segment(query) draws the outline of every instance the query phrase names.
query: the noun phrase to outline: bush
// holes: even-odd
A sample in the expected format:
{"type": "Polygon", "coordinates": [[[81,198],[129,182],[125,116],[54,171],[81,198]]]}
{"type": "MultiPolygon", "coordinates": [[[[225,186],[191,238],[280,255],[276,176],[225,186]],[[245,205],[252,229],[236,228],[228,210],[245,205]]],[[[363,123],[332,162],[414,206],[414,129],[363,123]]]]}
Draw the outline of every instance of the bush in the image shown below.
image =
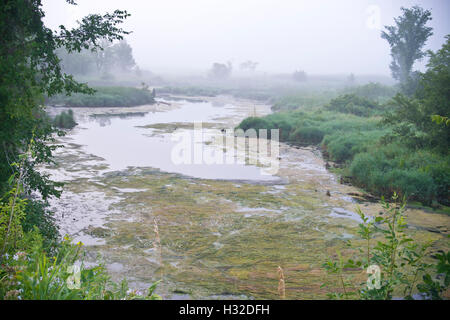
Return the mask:
{"type": "Polygon", "coordinates": [[[354,115],[367,117],[368,116],[375,114],[376,111],[380,111],[381,107],[375,102],[358,96],[354,94],[345,94],[335,99],[331,100],[329,104],[325,106],[325,110],[337,111],[337,112],[354,114],[354,115]]]}
{"type": "Polygon", "coordinates": [[[406,233],[407,227],[405,209],[407,201],[397,202],[399,196],[393,195],[394,204],[381,201],[383,210],[377,217],[367,217],[358,207],[357,211],[362,222],[358,227],[358,234],[363,246],[358,246],[349,241],[347,242],[346,255],[352,255],[345,259],[341,253],[337,251],[338,260],[330,259],[322,265],[329,275],[336,276],[336,282],[342,291],[328,294],[328,296],[333,299],[391,300],[397,297],[410,300],[415,299],[415,294],[419,293],[425,299],[441,300],[450,283],[450,255],[449,251],[435,254],[437,264],[427,264],[425,259],[431,257],[432,242],[422,244],[417,242],[406,233]],[[352,269],[358,272],[364,272],[370,274],[367,281],[356,283],[354,275],[345,275],[352,269]]]}
{"type": "Polygon", "coordinates": [[[326,149],[331,160],[342,163],[347,161],[351,161],[356,154],[366,151],[376,145],[383,134],[383,131],[379,130],[371,130],[373,131],[362,132],[358,131],[342,132],[336,132],[326,135],[323,141],[322,146],[326,149]]]}
{"type": "Polygon", "coordinates": [[[395,88],[390,86],[386,86],[379,83],[370,83],[368,84],[350,88],[344,91],[349,94],[353,94],[360,97],[381,103],[385,102],[392,98],[398,92],[395,88]]]}
{"type": "Polygon", "coordinates": [[[53,213],[48,211],[46,203],[42,201],[36,200],[29,200],[26,204],[25,210],[27,214],[22,222],[22,228],[25,233],[33,231],[35,227],[37,227],[42,237],[43,244],[43,248],[48,252],[53,252],[56,248],[60,236],[59,234],[59,230],[52,215],[53,213]]]}
{"type": "Polygon", "coordinates": [[[300,141],[303,143],[312,144],[316,144],[320,143],[323,139],[324,137],[324,133],[321,129],[314,127],[300,127],[296,129],[289,135],[289,140],[292,141],[300,141]]]}
{"type": "Polygon", "coordinates": [[[62,113],[56,116],[53,120],[53,125],[58,128],[63,129],[70,129],[74,128],[77,124],[74,119],[73,111],[71,109],[67,112],[63,111],[62,113]]]}

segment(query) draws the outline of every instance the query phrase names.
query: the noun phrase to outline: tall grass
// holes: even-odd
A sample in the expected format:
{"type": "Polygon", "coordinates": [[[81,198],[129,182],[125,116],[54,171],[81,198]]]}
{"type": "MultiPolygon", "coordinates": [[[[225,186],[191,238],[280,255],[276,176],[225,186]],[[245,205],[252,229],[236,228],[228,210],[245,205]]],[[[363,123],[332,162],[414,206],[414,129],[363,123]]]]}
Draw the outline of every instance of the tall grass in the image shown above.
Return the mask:
{"type": "Polygon", "coordinates": [[[310,110],[300,109],[289,111],[281,111],[261,118],[251,117],[246,119],[239,124],[238,128],[245,130],[252,129],[279,129],[281,141],[299,145],[320,145],[327,158],[342,165],[344,169],[341,171],[355,184],[378,196],[392,196],[395,192],[412,200],[418,200],[430,206],[435,200],[445,205],[449,205],[450,168],[450,160],[444,156],[435,153],[431,150],[413,150],[401,144],[388,143],[383,137],[388,136],[391,132],[391,128],[382,126],[381,119],[378,115],[383,112],[384,107],[373,101],[352,95],[345,95],[333,100],[322,108],[314,108],[310,110]]]}

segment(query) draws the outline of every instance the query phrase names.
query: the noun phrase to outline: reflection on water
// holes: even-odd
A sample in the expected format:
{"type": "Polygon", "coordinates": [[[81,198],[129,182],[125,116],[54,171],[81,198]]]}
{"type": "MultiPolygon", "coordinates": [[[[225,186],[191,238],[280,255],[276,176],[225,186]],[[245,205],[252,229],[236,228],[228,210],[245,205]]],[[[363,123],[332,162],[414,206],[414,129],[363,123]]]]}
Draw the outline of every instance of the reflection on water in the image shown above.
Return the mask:
{"type": "MultiPolygon", "coordinates": [[[[184,101],[179,108],[165,112],[133,113],[112,116],[107,114],[97,115],[80,121],[80,126],[70,135],[74,143],[83,145],[86,152],[104,158],[109,167],[109,171],[123,170],[129,167],[149,167],[158,168],[163,172],[177,173],[197,178],[211,179],[238,180],[276,181],[280,178],[261,173],[260,167],[235,163],[231,164],[174,164],[171,158],[172,151],[177,142],[171,141],[171,134],[151,135],[153,130],[142,127],[154,124],[187,123],[200,122],[217,123],[219,129],[218,119],[232,116],[236,111],[232,105],[222,105],[216,106],[209,102],[192,102],[184,101]]],[[[224,153],[217,147],[203,145],[203,149],[217,148],[213,152],[224,153]]]]}

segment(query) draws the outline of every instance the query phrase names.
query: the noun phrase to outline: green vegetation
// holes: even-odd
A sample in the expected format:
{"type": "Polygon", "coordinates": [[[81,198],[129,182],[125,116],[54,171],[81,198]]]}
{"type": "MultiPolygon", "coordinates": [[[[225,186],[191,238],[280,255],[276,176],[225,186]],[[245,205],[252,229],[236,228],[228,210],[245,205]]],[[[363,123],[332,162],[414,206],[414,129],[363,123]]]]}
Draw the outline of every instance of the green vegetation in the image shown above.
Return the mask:
{"type": "Polygon", "coordinates": [[[405,212],[406,201],[397,204],[398,196],[394,195],[392,205],[382,200],[383,211],[376,217],[368,217],[358,208],[358,213],[362,221],[359,225],[358,234],[365,244],[363,247],[353,245],[349,240],[347,244],[348,248],[346,258],[337,250],[337,260],[329,259],[323,266],[336,282],[340,288],[340,292],[330,293],[329,297],[333,299],[343,299],[390,300],[394,298],[401,298],[411,300],[415,298],[439,300],[443,299],[442,294],[450,285],[450,252],[436,254],[437,263],[429,263],[431,243],[419,244],[406,233],[407,226],[405,212]],[[370,275],[366,281],[359,282],[356,272],[367,271],[370,275]],[[353,273],[346,271],[350,269],[355,270],[353,273]]]}
{"type": "Polygon", "coordinates": [[[7,300],[160,300],[159,296],[154,293],[157,283],[153,284],[146,293],[130,290],[125,279],[119,285],[111,281],[104,266],[86,267],[83,262],[82,251],[82,244],[73,245],[70,238],[66,238],[59,244],[55,255],[47,255],[40,233],[36,228],[35,232],[28,233],[24,242],[24,251],[18,251],[13,255],[5,254],[2,261],[3,267],[1,272],[0,291],[0,299],[7,300]]]}
{"type": "Polygon", "coordinates": [[[418,86],[419,73],[412,70],[414,63],[422,58],[427,54],[422,50],[425,45],[429,37],[433,34],[432,28],[425,25],[432,19],[430,10],[425,10],[418,6],[414,6],[411,8],[401,8],[403,14],[395,19],[395,26],[386,26],[385,31],[382,31],[381,37],[389,42],[391,49],[391,53],[392,61],[390,67],[393,78],[399,81],[401,89],[404,93],[409,95],[414,93],[418,86]]]}
{"type": "Polygon", "coordinates": [[[359,97],[371,100],[380,103],[386,102],[392,98],[398,91],[393,87],[371,82],[367,84],[359,86],[349,88],[343,91],[349,94],[353,94],[359,97]]]}
{"type": "Polygon", "coordinates": [[[62,94],[56,95],[48,99],[47,103],[51,105],[58,105],[68,107],[129,107],[154,103],[154,93],[148,90],[128,87],[95,87],[95,94],[88,94],[76,93],[69,96],[62,94]]]}
{"type": "Polygon", "coordinates": [[[77,124],[74,119],[73,112],[72,108],[67,111],[68,112],[64,111],[53,119],[53,125],[58,128],[63,129],[70,129],[74,128],[77,124]]]}
{"type": "Polygon", "coordinates": [[[139,71],[134,59],[130,45],[124,40],[120,40],[117,44],[106,40],[102,40],[100,44],[100,48],[90,47],[92,48],[85,48],[79,52],[69,52],[64,47],[57,50],[58,57],[61,59],[61,66],[65,72],[79,76],[84,76],[93,74],[95,72],[105,78],[112,77],[112,72],[129,73],[134,70],[139,71]]]}
{"type": "Polygon", "coordinates": [[[335,99],[331,100],[329,104],[325,106],[326,110],[334,111],[344,113],[348,113],[353,114],[359,116],[369,116],[378,113],[383,112],[383,109],[375,102],[369,100],[365,98],[360,97],[354,94],[346,94],[341,96],[340,96],[335,99]]]}
{"type": "MultiPolygon", "coordinates": [[[[99,39],[110,41],[123,40],[123,35],[130,33],[121,29],[120,25],[130,14],[119,10],[103,15],[92,14],[82,19],[77,28],[69,29],[62,26],[56,32],[44,26],[41,0],[8,0],[0,6],[0,68],[2,75],[0,79],[0,118],[2,125],[0,129],[0,144],[2,148],[0,155],[0,247],[0,299],[87,299],[158,298],[152,293],[156,285],[152,285],[147,295],[127,293],[126,283],[115,285],[110,282],[103,267],[86,268],[82,266],[80,272],[73,272],[73,263],[79,259],[79,247],[71,245],[69,239],[59,243],[58,230],[47,207],[49,197],[60,197],[62,184],[50,181],[49,176],[38,171],[36,166],[53,162],[52,153],[58,146],[53,145],[55,133],[64,134],[52,124],[43,107],[44,97],[52,97],[59,94],[91,94],[95,91],[77,81],[62,71],[56,50],[63,49],[70,53],[79,52],[83,49],[100,50],[99,39]],[[78,275],[83,281],[80,287],[71,287],[78,282],[78,275]]],[[[73,114],[68,113],[59,117],[54,124],[68,125],[67,121],[73,114]]],[[[75,5],[74,0],[65,0],[68,4],[75,5]]]]}
{"type": "Polygon", "coordinates": [[[447,36],[447,41],[437,53],[429,52],[430,58],[427,71],[420,75],[419,88],[410,98],[399,93],[385,103],[380,103],[396,91],[372,84],[350,90],[346,89],[343,94],[320,107],[291,107],[304,105],[304,99],[295,100],[292,96],[280,100],[274,109],[285,110],[262,118],[247,118],[237,127],[243,129],[280,129],[280,140],[296,144],[321,144],[325,156],[343,166],[341,173],[357,185],[376,195],[392,196],[394,192],[430,206],[434,200],[448,206],[450,179],[450,164],[448,154],[448,143],[450,136],[450,128],[443,119],[448,116],[450,98],[448,88],[450,84],[450,67],[449,60],[450,36],[447,36]],[[360,92],[363,96],[347,92],[360,92]],[[381,94],[377,99],[376,93],[381,94]]]}

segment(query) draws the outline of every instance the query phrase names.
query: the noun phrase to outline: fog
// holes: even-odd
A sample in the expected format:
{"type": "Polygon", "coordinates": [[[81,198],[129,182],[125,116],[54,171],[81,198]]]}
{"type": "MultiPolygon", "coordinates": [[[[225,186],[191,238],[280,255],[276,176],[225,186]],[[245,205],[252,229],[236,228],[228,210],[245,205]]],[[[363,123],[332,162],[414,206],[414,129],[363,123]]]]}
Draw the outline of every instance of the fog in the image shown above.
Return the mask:
{"type": "MultiPolygon", "coordinates": [[[[394,17],[399,15],[401,6],[410,7],[416,4],[432,11],[433,20],[429,25],[434,28],[434,35],[429,39],[426,49],[438,50],[450,28],[450,24],[446,16],[450,11],[450,2],[445,0],[412,1],[372,0],[309,1],[293,0],[190,0],[143,1],[139,0],[78,0],[78,6],[67,5],[64,0],[44,0],[45,22],[50,27],[55,29],[59,25],[76,26],[76,20],[90,13],[103,13],[123,8],[133,15],[124,24],[124,29],[134,31],[126,39],[133,49],[136,62],[141,68],[162,73],[189,73],[204,72],[215,62],[225,63],[229,61],[236,65],[248,60],[259,62],[257,72],[290,73],[296,70],[303,70],[311,74],[370,74],[389,75],[390,51],[387,42],[380,37],[380,29],[385,25],[392,25],[394,17]]],[[[416,66],[422,70],[425,60],[416,66]]]]}

